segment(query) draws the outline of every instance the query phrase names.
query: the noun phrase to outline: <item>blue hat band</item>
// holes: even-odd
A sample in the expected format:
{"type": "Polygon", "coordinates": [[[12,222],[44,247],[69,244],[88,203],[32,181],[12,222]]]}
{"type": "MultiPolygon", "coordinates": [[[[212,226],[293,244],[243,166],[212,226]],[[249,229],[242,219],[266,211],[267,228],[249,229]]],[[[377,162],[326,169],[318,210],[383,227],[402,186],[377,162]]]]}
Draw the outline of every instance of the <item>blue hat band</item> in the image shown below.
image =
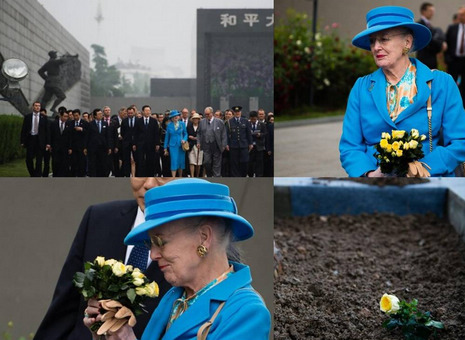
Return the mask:
{"type": "Polygon", "coordinates": [[[175,200],[172,199],[168,200],[158,200],[158,202],[154,202],[145,209],[146,220],[151,220],[183,213],[202,212],[207,214],[210,211],[223,211],[237,214],[237,207],[232,197],[217,196],[206,198],[206,196],[190,196],[189,199],[184,198],[175,200]],[[184,209],[180,209],[180,205],[185,207],[184,209]]]}
{"type": "MultiPolygon", "coordinates": [[[[405,23],[405,20],[401,20],[403,16],[381,16],[374,18],[370,19],[370,20],[367,26],[369,28],[381,25],[394,25],[398,24],[405,23]]],[[[413,20],[411,18],[405,17],[403,18],[408,18],[409,20],[413,20]]]]}

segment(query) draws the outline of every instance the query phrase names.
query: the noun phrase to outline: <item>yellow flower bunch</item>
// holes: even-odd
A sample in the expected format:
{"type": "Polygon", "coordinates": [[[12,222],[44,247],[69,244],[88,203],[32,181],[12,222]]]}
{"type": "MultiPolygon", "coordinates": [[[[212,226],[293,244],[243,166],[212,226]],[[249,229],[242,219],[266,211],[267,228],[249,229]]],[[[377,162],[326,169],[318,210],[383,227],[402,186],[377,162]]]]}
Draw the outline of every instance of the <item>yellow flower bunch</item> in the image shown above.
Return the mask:
{"type": "MultiPolygon", "coordinates": [[[[84,272],[78,272],[74,275],[73,282],[86,301],[92,298],[100,300],[113,300],[130,309],[136,315],[143,313],[142,304],[142,300],[147,297],[153,298],[159,296],[159,289],[156,282],[150,282],[141,270],[130,265],[126,265],[122,262],[112,259],[106,259],[100,255],[92,262],[86,262],[84,266],[84,272]]],[[[98,323],[95,328],[100,327],[102,323],[98,323]]]]}
{"type": "Polygon", "coordinates": [[[416,161],[424,157],[422,149],[422,141],[426,139],[426,135],[421,135],[417,129],[412,129],[408,134],[405,130],[392,130],[391,133],[386,132],[382,132],[380,142],[374,146],[376,151],[374,155],[377,159],[378,164],[380,167],[382,172],[386,174],[393,174],[399,176],[406,176],[409,168],[408,164],[411,162],[416,161]]]}

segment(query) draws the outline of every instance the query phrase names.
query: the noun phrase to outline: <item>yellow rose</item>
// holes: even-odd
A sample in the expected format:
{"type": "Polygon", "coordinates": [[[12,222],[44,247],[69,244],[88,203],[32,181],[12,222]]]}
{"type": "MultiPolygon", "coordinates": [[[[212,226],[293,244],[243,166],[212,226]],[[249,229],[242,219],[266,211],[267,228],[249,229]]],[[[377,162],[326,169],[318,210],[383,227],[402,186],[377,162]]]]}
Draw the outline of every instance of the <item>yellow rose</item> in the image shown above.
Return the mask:
{"type": "Polygon", "coordinates": [[[409,143],[405,143],[403,146],[404,151],[405,150],[408,150],[410,147],[409,143]]]}
{"type": "Polygon", "coordinates": [[[99,256],[95,259],[95,263],[96,263],[101,267],[103,267],[105,264],[105,258],[101,256],[99,256]]]}
{"type": "Polygon", "coordinates": [[[396,152],[394,151],[391,153],[392,157],[395,157],[396,156],[396,152]]]}
{"type": "Polygon", "coordinates": [[[392,137],[395,139],[400,139],[404,137],[405,131],[403,130],[392,130],[392,137]]]}
{"type": "Polygon", "coordinates": [[[403,151],[400,149],[396,151],[396,153],[397,157],[401,157],[403,155],[403,151]]]}
{"type": "Polygon", "coordinates": [[[392,149],[395,151],[399,150],[400,146],[400,143],[396,141],[397,142],[392,143],[392,149]]]}
{"type": "Polygon", "coordinates": [[[388,153],[392,151],[392,145],[390,144],[388,144],[386,150],[388,153]]]}
{"type": "Polygon", "coordinates": [[[105,261],[105,265],[110,265],[111,267],[114,263],[118,262],[117,261],[113,259],[110,259],[105,261]]]}
{"type": "Polygon", "coordinates": [[[388,145],[388,141],[385,139],[381,139],[380,144],[381,148],[386,149],[387,145],[388,145]]]}
{"type": "Polygon", "coordinates": [[[142,278],[134,278],[133,280],[133,284],[136,286],[140,286],[144,283],[144,279],[142,278]]]}
{"type": "Polygon", "coordinates": [[[389,139],[392,137],[388,134],[390,133],[384,132],[383,132],[381,136],[383,139],[389,139]]]}
{"type": "Polygon", "coordinates": [[[412,137],[416,139],[417,138],[419,137],[419,131],[416,129],[411,129],[411,133],[412,137]]]}
{"type": "Polygon", "coordinates": [[[416,149],[418,145],[418,142],[414,140],[411,140],[409,143],[410,148],[412,149],[416,149]]]}
{"type": "Polygon", "coordinates": [[[142,296],[146,295],[146,291],[145,287],[136,287],[136,294],[140,296],[142,296]]]}
{"type": "Polygon", "coordinates": [[[121,262],[117,262],[112,265],[112,270],[115,275],[119,277],[123,276],[127,271],[127,270],[126,266],[122,263],[121,262]]]}
{"type": "Polygon", "coordinates": [[[421,135],[421,136],[420,140],[423,141],[427,138],[426,137],[425,135],[421,135]]]}
{"type": "Polygon", "coordinates": [[[145,286],[146,291],[146,295],[149,297],[157,297],[159,294],[159,288],[156,282],[151,282],[145,286]]]}
{"type": "Polygon", "coordinates": [[[141,270],[137,268],[130,274],[134,277],[132,278],[143,278],[146,276],[140,271],[141,270]]]}
{"type": "Polygon", "coordinates": [[[134,269],[132,265],[126,265],[127,270],[128,272],[132,272],[134,269]]]}
{"type": "Polygon", "coordinates": [[[382,311],[389,314],[393,313],[393,314],[397,312],[399,309],[399,299],[394,295],[390,295],[385,293],[382,297],[380,301],[380,307],[381,311],[382,311]]]}

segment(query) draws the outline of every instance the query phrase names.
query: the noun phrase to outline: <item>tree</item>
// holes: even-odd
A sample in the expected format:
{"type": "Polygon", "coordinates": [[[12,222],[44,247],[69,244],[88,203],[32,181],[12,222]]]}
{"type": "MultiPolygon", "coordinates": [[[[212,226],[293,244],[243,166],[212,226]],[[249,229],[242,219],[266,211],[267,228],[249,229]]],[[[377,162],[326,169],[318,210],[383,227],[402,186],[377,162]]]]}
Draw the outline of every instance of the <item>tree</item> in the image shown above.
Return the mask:
{"type": "Polygon", "coordinates": [[[114,65],[108,66],[108,62],[106,58],[104,47],[96,44],[92,44],[91,47],[93,49],[94,53],[92,61],[94,62],[94,69],[91,69],[90,77],[91,79],[91,96],[112,97],[112,96],[119,97],[124,96],[124,93],[120,87],[121,81],[121,75],[114,65]]]}

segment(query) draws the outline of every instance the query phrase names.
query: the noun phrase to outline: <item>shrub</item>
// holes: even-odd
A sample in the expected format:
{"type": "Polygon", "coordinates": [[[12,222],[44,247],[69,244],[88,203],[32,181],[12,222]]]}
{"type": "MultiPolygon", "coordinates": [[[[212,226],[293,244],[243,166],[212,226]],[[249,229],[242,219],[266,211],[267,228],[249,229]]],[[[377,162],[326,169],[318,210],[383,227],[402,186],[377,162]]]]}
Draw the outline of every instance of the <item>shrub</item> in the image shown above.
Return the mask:
{"type": "Polygon", "coordinates": [[[25,157],[25,150],[21,147],[20,142],[21,126],[22,128],[23,117],[19,116],[11,115],[0,115],[0,165],[10,161],[18,158],[25,157]]]}
{"type": "Polygon", "coordinates": [[[274,70],[275,92],[275,111],[282,111],[309,104],[310,87],[313,87],[315,105],[331,108],[339,108],[345,104],[351,88],[358,77],[371,73],[376,69],[371,53],[354,47],[347,39],[340,38],[338,32],[339,25],[335,23],[330,26],[326,26],[322,31],[318,29],[313,42],[311,34],[311,21],[306,14],[289,9],[286,18],[281,20],[275,28],[274,45],[274,51],[275,65],[274,70]]]}

